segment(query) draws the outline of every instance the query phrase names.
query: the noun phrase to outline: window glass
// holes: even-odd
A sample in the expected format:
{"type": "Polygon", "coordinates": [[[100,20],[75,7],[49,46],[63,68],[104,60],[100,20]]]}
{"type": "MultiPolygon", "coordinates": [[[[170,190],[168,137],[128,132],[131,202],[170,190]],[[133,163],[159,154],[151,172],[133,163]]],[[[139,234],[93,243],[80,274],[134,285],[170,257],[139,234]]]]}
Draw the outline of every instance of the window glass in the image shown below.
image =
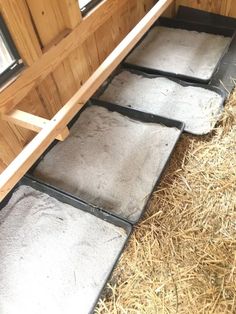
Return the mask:
{"type": "Polygon", "coordinates": [[[10,34],[4,21],[1,15],[0,16],[0,84],[4,83],[15,74],[23,67],[23,63],[18,53],[10,34]]]}
{"type": "Polygon", "coordinates": [[[3,34],[1,29],[0,31],[0,74],[1,74],[8,68],[16,61],[12,54],[11,53],[9,47],[8,47],[3,34]]]}
{"type": "Polygon", "coordinates": [[[80,9],[81,8],[82,8],[86,6],[89,2],[92,2],[92,0],[79,0],[80,9]]]}
{"type": "Polygon", "coordinates": [[[89,11],[95,7],[98,3],[102,1],[103,0],[77,0],[79,1],[79,5],[82,13],[82,15],[84,15],[89,11]]]}

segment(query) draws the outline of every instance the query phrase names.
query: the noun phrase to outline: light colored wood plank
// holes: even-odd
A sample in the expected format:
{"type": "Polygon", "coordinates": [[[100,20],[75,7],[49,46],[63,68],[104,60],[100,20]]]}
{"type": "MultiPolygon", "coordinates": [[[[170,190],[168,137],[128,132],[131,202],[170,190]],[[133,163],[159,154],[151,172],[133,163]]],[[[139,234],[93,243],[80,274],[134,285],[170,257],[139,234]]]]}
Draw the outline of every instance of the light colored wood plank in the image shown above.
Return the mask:
{"type": "MultiPolygon", "coordinates": [[[[17,105],[17,109],[45,118],[50,118],[54,115],[49,116],[48,109],[41,100],[36,90],[34,89],[17,105]]],[[[30,142],[35,135],[35,133],[30,130],[20,127],[19,125],[15,125],[11,123],[9,123],[10,127],[12,128],[14,133],[16,137],[19,137],[23,147],[29,142],[30,142]]],[[[5,150],[5,145],[4,148],[5,150]]]]}
{"type": "Polygon", "coordinates": [[[83,106],[99,87],[119,64],[157,19],[164,11],[173,0],[159,0],[158,2],[136,26],[124,39],[85,83],[55,116],[49,121],[47,125],[22,151],[0,176],[0,199],[2,200],[9,192],[13,187],[51,143],[56,136],[61,132],[68,123],[83,106]]]}
{"type": "MultiPolygon", "coordinates": [[[[1,118],[6,121],[14,124],[33,131],[38,133],[39,132],[45,127],[50,120],[43,118],[17,109],[6,115],[2,114],[1,118]]],[[[60,134],[58,134],[55,138],[61,141],[65,140],[68,136],[69,135],[69,131],[67,127],[65,127],[60,134]]]]}
{"type": "Polygon", "coordinates": [[[36,62],[22,73],[18,79],[0,93],[0,112],[4,112],[11,111],[27,94],[31,89],[35,87],[53,71],[57,68],[60,63],[71,53],[91,36],[100,26],[104,24],[119,7],[128,0],[105,0],[95,8],[91,13],[87,15],[79,25],[66,37],[48,51],[36,62]]]}
{"type": "Polygon", "coordinates": [[[113,50],[116,45],[114,38],[115,37],[113,33],[114,31],[113,27],[114,27],[112,20],[112,17],[110,17],[108,21],[104,24],[99,27],[99,28],[95,33],[96,43],[98,51],[99,61],[101,63],[103,62],[109,53],[113,50]]]}
{"type": "MultiPolygon", "coordinates": [[[[59,38],[63,40],[60,36],[65,29],[67,23],[71,22],[75,26],[81,19],[81,14],[73,16],[72,13],[72,9],[76,9],[74,0],[46,0],[40,1],[30,0],[28,2],[43,46],[48,48],[49,45],[55,45],[58,43],[57,39],[59,38]]],[[[50,112],[50,118],[61,108],[61,104],[65,103],[76,91],[76,86],[75,79],[72,72],[68,58],[58,65],[52,74],[47,76],[43,83],[37,88],[42,101],[50,112]],[[54,87],[55,84],[56,90],[54,87]]],[[[77,3],[77,10],[73,10],[78,13],[79,8],[77,3]]]]}
{"type": "Polygon", "coordinates": [[[136,0],[130,0],[129,3],[129,7],[130,23],[130,30],[132,29],[134,25],[138,22],[139,18],[137,15],[137,4],[136,0]]]}
{"type": "Polygon", "coordinates": [[[67,37],[67,36],[70,32],[70,30],[69,29],[65,29],[57,35],[56,36],[49,44],[44,45],[43,49],[43,53],[45,53],[49,50],[54,46],[55,46],[59,43],[60,43],[61,40],[63,40],[63,38],[67,37]]]}
{"type": "Polygon", "coordinates": [[[76,83],[73,74],[70,63],[68,59],[67,59],[61,63],[54,71],[52,74],[52,76],[54,80],[57,87],[57,88],[61,103],[66,103],[75,92],[77,89],[76,83]]]}
{"type": "Polygon", "coordinates": [[[1,142],[0,156],[1,164],[3,168],[6,168],[22,150],[24,148],[24,144],[22,142],[17,130],[10,126],[10,124],[4,121],[0,121],[0,144],[1,142]]]}
{"type": "Polygon", "coordinates": [[[78,0],[57,0],[64,20],[65,27],[71,29],[72,29],[82,21],[82,17],[81,12],[79,6],[78,0]]]}
{"type": "MultiPolygon", "coordinates": [[[[63,105],[63,104],[60,99],[58,88],[54,80],[52,75],[50,74],[40,83],[36,89],[39,98],[42,105],[41,105],[47,113],[47,116],[43,115],[45,116],[42,117],[49,118],[53,117],[56,113],[63,105]]],[[[29,111],[29,112],[34,114],[33,110],[29,111]]],[[[24,111],[28,111],[25,108],[24,111]]],[[[40,114],[36,114],[41,116],[43,116],[40,114]]]]}
{"type": "Polygon", "coordinates": [[[176,4],[177,10],[179,5],[187,6],[198,9],[210,12],[219,14],[224,15],[226,14],[226,6],[228,1],[232,1],[230,0],[187,0],[176,0],[176,4]]]}
{"type": "Polygon", "coordinates": [[[33,63],[42,55],[40,44],[36,35],[34,29],[27,6],[24,0],[1,0],[0,4],[1,6],[1,12],[8,27],[19,52],[25,64],[31,65],[33,63]]]}
{"type": "Polygon", "coordinates": [[[86,56],[87,63],[89,70],[90,74],[91,74],[98,68],[99,64],[99,58],[98,53],[95,36],[93,33],[86,41],[82,44],[84,52],[86,56]]]}
{"type": "Polygon", "coordinates": [[[225,15],[227,16],[234,17],[235,19],[236,15],[236,2],[232,0],[226,0],[225,11],[225,15]]]}
{"type": "MultiPolygon", "coordinates": [[[[25,129],[19,126],[14,125],[14,124],[6,122],[2,120],[0,122],[0,159],[2,165],[6,165],[10,163],[21,151],[25,145],[31,141],[35,135],[35,132],[25,129]]],[[[24,100],[19,103],[17,107],[19,109],[42,117],[49,118],[48,110],[43,105],[38,95],[37,91],[33,89],[24,99],[24,100]]]]}
{"type": "Polygon", "coordinates": [[[117,34],[116,32],[117,41],[119,42],[127,35],[130,30],[130,20],[129,7],[129,3],[127,2],[126,1],[125,5],[121,6],[119,10],[112,16],[113,23],[117,23],[118,27],[117,28],[117,34]]]}
{"type": "Polygon", "coordinates": [[[32,89],[24,99],[18,104],[16,108],[20,110],[28,112],[41,117],[47,118],[51,118],[52,116],[49,115],[49,113],[48,109],[42,102],[40,98],[36,89],[32,89]]]}
{"type": "Polygon", "coordinates": [[[174,1],[167,9],[163,14],[164,17],[168,17],[170,18],[175,17],[176,13],[176,4],[174,1]]]}
{"type": "Polygon", "coordinates": [[[44,47],[48,44],[65,29],[65,25],[63,17],[57,0],[26,0],[29,8],[35,25],[40,39],[44,47]]]}
{"type": "Polygon", "coordinates": [[[83,45],[80,48],[71,53],[68,59],[68,60],[70,64],[70,72],[71,70],[74,78],[75,85],[75,89],[78,90],[84,83],[89,77],[92,73],[89,66],[89,62],[88,57],[84,48],[83,45]]]}
{"type": "MultiPolygon", "coordinates": [[[[17,109],[42,117],[47,119],[53,117],[55,114],[62,106],[58,97],[56,87],[49,75],[43,82],[41,82],[37,90],[33,89],[30,92],[17,106],[17,109]]],[[[29,130],[13,124],[2,121],[1,120],[0,124],[7,125],[3,130],[2,134],[0,137],[0,145],[2,153],[0,156],[1,164],[5,165],[10,163],[23,148],[26,144],[30,142],[35,135],[35,132],[29,130]],[[17,151],[12,149],[12,142],[17,147],[17,151]]]]}
{"type": "Polygon", "coordinates": [[[7,165],[0,159],[0,174],[6,169],[7,165]]]}
{"type": "Polygon", "coordinates": [[[70,134],[69,130],[66,126],[65,128],[60,131],[60,132],[56,137],[56,139],[60,140],[58,141],[63,141],[67,139],[70,134]]]}
{"type": "Polygon", "coordinates": [[[96,42],[99,56],[100,64],[107,56],[119,43],[125,36],[128,32],[147,12],[150,8],[150,1],[147,1],[147,4],[145,6],[146,0],[135,0],[124,3],[120,7],[110,19],[98,29],[95,33],[96,42]],[[131,15],[129,11],[131,7],[132,13],[131,15]]]}
{"type": "MultiPolygon", "coordinates": [[[[92,34],[77,48],[70,54],[67,60],[70,64],[71,71],[66,72],[62,69],[59,73],[63,72],[63,79],[67,81],[68,76],[69,83],[66,83],[67,89],[65,89],[66,95],[64,93],[64,88],[58,90],[63,83],[59,74],[58,77],[52,77],[52,75],[48,75],[44,80],[37,85],[36,89],[32,89],[22,101],[18,104],[16,108],[47,119],[51,118],[63,105],[61,99],[68,100],[75,91],[75,85],[77,90],[99,66],[98,53],[94,34],[92,34]]],[[[112,15],[112,23],[116,25],[113,35],[116,42],[116,44],[127,34],[131,27],[129,12],[129,4],[127,0],[124,5],[114,11],[112,15]]],[[[22,147],[32,139],[35,135],[35,133],[31,131],[9,123],[9,128],[17,139],[21,143],[22,147]]],[[[5,151],[9,151],[8,142],[0,138],[0,147],[5,151]]],[[[59,35],[54,42],[50,42],[50,45],[47,45],[47,49],[56,45],[59,41],[59,35]]],[[[147,8],[150,5],[149,0],[142,0],[147,8]]],[[[8,129],[7,127],[5,137],[8,138],[8,129]]],[[[68,31],[60,38],[61,39],[68,34],[68,31]]],[[[8,163],[15,157],[11,155],[12,159],[8,159],[8,163]]],[[[139,0],[135,0],[137,4],[139,0]]],[[[3,161],[2,164],[6,164],[3,161]]],[[[97,8],[94,9],[96,12],[97,8]]]]}

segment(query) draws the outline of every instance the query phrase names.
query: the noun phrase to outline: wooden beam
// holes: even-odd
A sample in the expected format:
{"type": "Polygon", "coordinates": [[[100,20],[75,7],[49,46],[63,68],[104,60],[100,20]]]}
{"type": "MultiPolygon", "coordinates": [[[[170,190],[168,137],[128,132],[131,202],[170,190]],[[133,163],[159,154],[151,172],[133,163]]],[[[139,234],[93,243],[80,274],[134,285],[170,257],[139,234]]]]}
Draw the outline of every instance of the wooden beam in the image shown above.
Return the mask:
{"type": "Polygon", "coordinates": [[[0,2],[1,8],[1,12],[13,38],[15,44],[25,64],[30,65],[36,61],[42,54],[41,48],[31,20],[30,14],[25,0],[1,0],[0,2]]]}
{"type": "MultiPolygon", "coordinates": [[[[1,117],[1,118],[6,121],[22,127],[33,131],[38,133],[39,132],[45,127],[46,127],[50,120],[48,120],[44,118],[19,110],[14,110],[9,114],[5,115],[4,113],[1,117]]],[[[68,137],[69,133],[69,131],[67,127],[65,127],[62,131],[61,133],[56,136],[56,139],[63,141],[68,137]]]]}
{"type": "Polygon", "coordinates": [[[112,72],[120,63],[152,25],[156,20],[172,2],[174,0],[159,0],[157,4],[152,8],[136,26],[122,41],[110,55],[106,59],[85,83],[78,91],[60,110],[48,123],[46,127],[29,143],[0,176],[0,201],[4,198],[21,178],[48,147],[56,136],[61,132],[68,123],[84,105],[99,87],[108,77],[112,72]]]}
{"type": "Polygon", "coordinates": [[[16,81],[15,81],[9,86],[1,92],[0,99],[0,111],[5,113],[10,111],[28,94],[31,89],[35,87],[63,61],[70,53],[84,42],[102,25],[110,18],[113,13],[123,5],[128,0],[103,0],[93,11],[86,16],[83,20],[68,36],[63,39],[56,45],[52,47],[42,55],[42,57],[31,66],[23,71],[16,81]]]}

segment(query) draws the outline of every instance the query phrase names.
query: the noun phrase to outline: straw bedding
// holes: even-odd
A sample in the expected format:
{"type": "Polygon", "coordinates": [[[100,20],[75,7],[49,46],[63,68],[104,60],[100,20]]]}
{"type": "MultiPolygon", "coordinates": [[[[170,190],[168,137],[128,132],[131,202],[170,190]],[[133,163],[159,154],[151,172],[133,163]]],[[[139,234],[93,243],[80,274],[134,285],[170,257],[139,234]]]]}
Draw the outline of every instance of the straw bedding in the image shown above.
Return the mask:
{"type": "Polygon", "coordinates": [[[235,313],[236,305],[236,90],[228,102],[223,118],[211,136],[198,137],[183,135],[161,184],[155,193],[148,210],[143,220],[136,228],[128,247],[123,256],[97,308],[96,313],[203,313],[235,313]]]}

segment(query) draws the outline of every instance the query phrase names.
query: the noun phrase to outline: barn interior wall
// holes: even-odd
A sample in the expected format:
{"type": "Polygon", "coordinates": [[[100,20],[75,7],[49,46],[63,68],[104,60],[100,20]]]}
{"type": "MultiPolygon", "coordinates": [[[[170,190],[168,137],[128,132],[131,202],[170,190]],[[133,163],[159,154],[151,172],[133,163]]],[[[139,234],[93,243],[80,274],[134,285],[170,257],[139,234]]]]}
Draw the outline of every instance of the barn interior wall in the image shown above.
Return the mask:
{"type": "MultiPolygon", "coordinates": [[[[74,50],[40,81],[33,80],[28,94],[18,101],[16,108],[46,118],[50,118],[64,105],[89,77],[109,54],[155,3],[155,0],[105,0],[86,17],[82,18],[77,0],[1,0],[0,5],[1,12],[24,62],[27,67],[34,65],[50,49],[63,39],[78,26],[83,26],[87,19],[91,20],[89,27],[86,31],[86,39],[78,44],[74,50]],[[99,14],[103,14],[106,18],[103,24],[99,25],[99,14]]],[[[0,173],[4,170],[8,165],[35,135],[33,132],[1,120],[0,127],[0,173]]],[[[184,5],[229,16],[236,17],[236,3],[232,0],[175,0],[164,15],[174,16],[179,5],[184,5]]]]}

